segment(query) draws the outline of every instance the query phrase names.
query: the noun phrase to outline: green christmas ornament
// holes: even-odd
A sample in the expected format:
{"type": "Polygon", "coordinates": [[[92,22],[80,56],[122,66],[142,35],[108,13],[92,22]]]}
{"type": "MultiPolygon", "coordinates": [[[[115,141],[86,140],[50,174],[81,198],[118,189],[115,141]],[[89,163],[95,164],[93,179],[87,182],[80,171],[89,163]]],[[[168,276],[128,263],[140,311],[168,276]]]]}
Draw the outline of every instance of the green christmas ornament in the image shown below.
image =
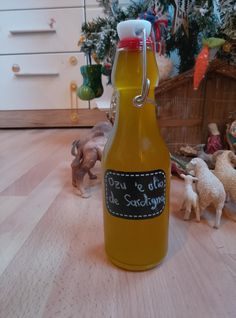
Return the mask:
{"type": "Polygon", "coordinates": [[[102,67],[99,63],[95,65],[85,65],[80,68],[82,76],[83,76],[83,82],[82,86],[79,87],[77,91],[77,95],[80,99],[85,100],[91,100],[98,97],[102,96],[103,92],[103,89],[101,77],[102,73],[101,68],[102,67]]]}
{"type": "Polygon", "coordinates": [[[203,44],[204,46],[208,46],[210,49],[215,48],[220,48],[225,42],[225,40],[220,38],[210,37],[212,38],[209,38],[203,39],[203,44]]]}
{"type": "Polygon", "coordinates": [[[79,87],[77,91],[77,96],[82,100],[91,100],[95,98],[95,94],[93,90],[93,89],[88,86],[84,85],[83,85],[79,87]]]}

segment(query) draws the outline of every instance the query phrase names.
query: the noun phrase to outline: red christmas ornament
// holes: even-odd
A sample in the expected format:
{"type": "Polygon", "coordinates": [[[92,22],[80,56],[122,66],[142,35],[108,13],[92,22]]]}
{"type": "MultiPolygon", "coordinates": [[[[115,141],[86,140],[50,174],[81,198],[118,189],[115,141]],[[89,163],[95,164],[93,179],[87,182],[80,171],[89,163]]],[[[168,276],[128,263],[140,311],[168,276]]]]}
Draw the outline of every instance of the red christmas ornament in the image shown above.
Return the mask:
{"type": "Polygon", "coordinates": [[[199,86],[200,83],[205,76],[206,71],[209,63],[209,50],[208,46],[204,46],[203,48],[197,57],[195,65],[194,76],[194,89],[197,90],[199,86]]]}

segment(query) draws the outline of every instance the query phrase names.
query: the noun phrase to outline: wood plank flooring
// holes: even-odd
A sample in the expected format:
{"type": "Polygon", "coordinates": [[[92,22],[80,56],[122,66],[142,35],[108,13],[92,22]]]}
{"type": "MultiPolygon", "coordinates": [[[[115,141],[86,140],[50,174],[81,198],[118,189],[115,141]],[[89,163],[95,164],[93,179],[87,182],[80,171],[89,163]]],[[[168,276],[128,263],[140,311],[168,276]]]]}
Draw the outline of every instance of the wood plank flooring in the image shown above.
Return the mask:
{"type": "Polygon", "coordinates": [[[98,180],[92,181],[87,178],[85,184],[92,197],[83,200],[74,193],[71,183],[71,162],[70,147],[73,140],[86,133],[87,129],[37,129],[33,130],[0,130],[0,318],[9,318],[129,318],[236,318],[236,223],[224,216],[219,231],[213,228],[215,214],[209,210],[205,213],[199,225],[193,219],[184,223],[182,212],[179,211],[182,203],[183,182],[172,177],[169,247],[168,255],[162,265],[150,271],[135,273],[123,271],[110,264],[105,255],[103,244],[103,224],[101,198],[100,163],[96,165],[94,171],[98,176],[98,180]]]}

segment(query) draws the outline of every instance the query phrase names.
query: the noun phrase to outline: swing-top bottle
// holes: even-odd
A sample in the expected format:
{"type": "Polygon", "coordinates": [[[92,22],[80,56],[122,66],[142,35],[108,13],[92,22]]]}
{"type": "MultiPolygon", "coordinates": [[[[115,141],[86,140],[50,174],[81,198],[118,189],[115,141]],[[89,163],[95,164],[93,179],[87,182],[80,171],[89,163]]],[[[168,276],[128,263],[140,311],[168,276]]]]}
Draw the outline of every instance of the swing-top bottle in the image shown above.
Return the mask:
{"type": "Polygon", "coordinates": [[[108,258],[116,265],[122,268],[135,271],[149,269],[160,263],[167,254],[168,234],[169,195],[170,173],[170,163],[169,152],[160,134],[154,100],[154,90],[158,82],[158,73],[153,44],[150,38],[151,24],[144,20],[130,20],[119,23],[117,29],[120,41],[119,41],[112,73],[112,83],[118,94],[118,103],[113,132],[104,149],[102,164],[103,172],[103,200],[105,247],[108,258]]]}

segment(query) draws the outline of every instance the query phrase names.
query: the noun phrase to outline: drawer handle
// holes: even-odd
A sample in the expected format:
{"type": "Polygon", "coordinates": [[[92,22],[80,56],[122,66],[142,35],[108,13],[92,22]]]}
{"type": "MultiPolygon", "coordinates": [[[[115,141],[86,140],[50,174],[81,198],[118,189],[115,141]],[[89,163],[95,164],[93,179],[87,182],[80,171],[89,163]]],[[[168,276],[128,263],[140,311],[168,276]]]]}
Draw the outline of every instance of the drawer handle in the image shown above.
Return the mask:
{"type": "Polygon", "coordinates": [[[59,72],[37,72],[33,73],[29,72],[24,72],[26,73],[15,73],[13,74],[17,77],[54,77],[59,76],[59,72]]]}
{"type": "Polygon", "coordinates": [[[77,88],[77,83],[74,81],[73,80],[70,84],[70,93],[71,111],[71,115],[70,115],[72,123],[77,123],[79,118],[78,113],[78,105],[77,88]]]}
{"type": "Polygon", "coordinates": [[[56,29],[48,28],[44,28],[40,29],[17,29],[13,30],[15,29],[8,31],[13,35],[22,35],[39,34],[52,33],[56,33],[56,29]]]}

